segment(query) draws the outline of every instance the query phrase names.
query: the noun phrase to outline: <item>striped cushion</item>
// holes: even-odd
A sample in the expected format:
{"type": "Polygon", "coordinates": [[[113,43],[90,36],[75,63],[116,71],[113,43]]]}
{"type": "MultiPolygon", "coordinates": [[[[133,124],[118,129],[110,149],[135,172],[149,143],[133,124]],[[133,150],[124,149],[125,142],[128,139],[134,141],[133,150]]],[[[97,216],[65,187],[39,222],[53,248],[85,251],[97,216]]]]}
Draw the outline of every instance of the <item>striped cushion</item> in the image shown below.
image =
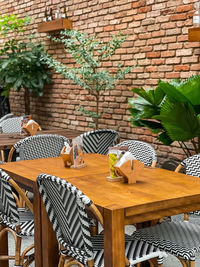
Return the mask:
{"type": "Polygon", "coordinates": [[[144,163],[145,165],[150,166],[151,166],[152,162],[155,161],[157,162],[157,156],[155,151],[153,147],[150,145],[144,142],[135,140],[126,140],[124,141],[117,145],[115,145],[119,147],[124,146],[128,146],[128,151],[132,153],[136,159],[144,163]]]}
{"type": "MultiPolygon", "coordinates": [[[[28,221],[20,222],[20,227],[21,231],[19,232],[18,233],[19,236],[34,236],[34,220],[32,220],[28,221]]],[[[5,226],[10,228],[16,232],[16,227],[15,225],[10,223],[5,219],[1,221],[0,220],[0,224],[6,225],[5,226]]],[[[1,218],[1,213],[0,216],[1,218]]]]}
{"type": "MultiPolygon", "coordinates": [[[[131,236],[125,235],[125,254],[129,261],[131,266],[132,265],[137,264],[137,263],[145,261],[152,258],[157,258],[158,262],[158,264],[163,264],[163,260],[165,256],[166,258],[166,253],[162,252],[158,249],[146,243],[141,241],[135,240],[131,236]]],[[[98,235],[93,237],[92,236],[92,241],[94,252],[94,261],[95,267],[104,267],[104,236],[102,235],[98,235]]],[[[82,255],[80,258],[80,255],[75,252],[73,253],[67,249],[61,251],[62,254],[68,256],[72,256],[77,260],[86,265],[87,261],[84,257],[84,251],[82,251],[82,255]]],[[[67,248],[67,244],[62,244],[65,245],[67,248]]]]}
{"type": "Polygon", "coordinates": [[[185,260],[195,261],[195,256],[196,252],[200,252],[200,225],[193,224],[187,221],[180,222],[176,222],[167,222],[159,224],[153,227],[150,227],[138,230],[133,233],[133,237],[136,239],[148,242],[150,244],[160,249],[170,253],[185,260]]]}

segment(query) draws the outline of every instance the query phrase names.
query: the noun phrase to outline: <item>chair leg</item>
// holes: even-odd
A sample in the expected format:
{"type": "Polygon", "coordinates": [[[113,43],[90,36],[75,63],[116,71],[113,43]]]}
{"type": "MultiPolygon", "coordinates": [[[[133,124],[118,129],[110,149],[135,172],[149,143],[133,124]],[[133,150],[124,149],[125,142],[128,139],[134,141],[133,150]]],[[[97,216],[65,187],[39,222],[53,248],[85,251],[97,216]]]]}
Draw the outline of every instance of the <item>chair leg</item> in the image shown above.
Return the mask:
{"type": "Polygon", "coordinates": [[[183,267],[195,267],[195,261],[191,261],[185,260],[182,259],[177,257],[178,259],[181,263],[183,267]]]}
{"type": "Polygon", "coordinates": [[[18,237],[17,235],[17,239],[15,243],[15,264],[16,266],[21,265],[21,255],[20,257],[21,251],[21,237],[18,237]]]}
{"type": "Polygon", "coordinates": [[[66,257],[62,255],[60,255],[58,267],[64,267],[64,265],[66,257]]]}

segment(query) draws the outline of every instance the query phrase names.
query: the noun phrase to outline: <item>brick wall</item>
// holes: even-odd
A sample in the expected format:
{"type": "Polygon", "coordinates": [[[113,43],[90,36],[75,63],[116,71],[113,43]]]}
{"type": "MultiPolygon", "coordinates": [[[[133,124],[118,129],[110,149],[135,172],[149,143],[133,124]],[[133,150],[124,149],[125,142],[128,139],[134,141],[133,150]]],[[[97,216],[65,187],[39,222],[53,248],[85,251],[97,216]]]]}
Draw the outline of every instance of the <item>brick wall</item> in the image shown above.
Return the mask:
{"type": "MultiPolygon", "coordinates": [[[[37,24],[42,21],[44,14],[45,6],[51,6],[55,9],[57,4],[66,2],[68,10],[68,16],[73,22],[73,28],[84,31],[90,34],[95,34],[107,41],[113,34],[123,31],[128,37],[122,48],[118,50],[112,61],[105,62],[105,66],[110,68],[116,65],[120,60],[125,62],[127,66],[135,64],[137,58],[139,66],[135,68],[117,88],[109,93],[106,93],[101,99],[101,108],[103,112],[103,116],[100,122],[100,128],[113,128],[120,132],[122,138],[138,139],[146,141],[153,144],[157,151],[160,157],[160,162],[171,156],[175,156],[181,159],[183,158],[182,151],[175,143],[173,147],[167,147],[158,143],[155,136],[151,134],[148,130],[131,128],[128,120],[129,116],[127,101],[132,95],[131,88],[137,86],[152,87],[156,85],[159,79],[186,78],[194,74],[198,74],[200,69],[199,59],[200,49],[200,43],[188,43],[188,28],[192,26],[192,18],[195,0],[117,0],[113,1],[109,0],[75,0],[63,1],[53,0],[49,1],[41,0],[36,0],[32,1],[28,0],[1,0],[0,5],[0,14],[8,14],[12,13],[17,14],[21,17],[27,15],[31,16],[34,20],[29,29],[33,32],[37,32],[37,24]]],[[[44,97],[31,100],[31,112],[36,120],[45,128],[49,128],[55,126],[85,131],[89,130],[90,119],[82,117],[76,109],[79,104],[93,108],[94,104],[93,99],[87,95],[85,91],[79,88],[71,82],[63,79],[57,74],[53,74],[53,83],[45,88],[44,97]]],[[[41,37],[44,43],[54,57],[67,64],[72,62],[70,56],[65,54],[62,45],[52,43],[46,38],[46,34],[43,33],[37,36],[41,37]]],[[[17,93],[12,91],[10,98],[12,111],[16,114],[23,114],[23,92],[17,93]]]]}

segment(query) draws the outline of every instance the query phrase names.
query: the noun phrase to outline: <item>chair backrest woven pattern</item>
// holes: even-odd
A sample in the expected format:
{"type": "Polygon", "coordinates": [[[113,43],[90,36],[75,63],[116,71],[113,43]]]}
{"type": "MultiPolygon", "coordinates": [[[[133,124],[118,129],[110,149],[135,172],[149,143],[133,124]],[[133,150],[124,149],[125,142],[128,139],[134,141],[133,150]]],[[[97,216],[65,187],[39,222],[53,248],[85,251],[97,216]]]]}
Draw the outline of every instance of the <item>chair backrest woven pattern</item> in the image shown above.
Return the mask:
{"type": "Polygon", "coordinates": [[[69,143],[69,141],[66,137],[58,135],[48,134],[44,134],[42,135],[37,135],[24,138],[26,139],[21,140],[14,145],[14,147],[19,153],[20,160],[25,160],[36,159],[41,158],[56,157],[60,156],[60,154],[65,142],[69,143]]]}
{"type": "Polygon", "coordinates": [[[9,113],[0,118],[0,123],[1,125],[2,121],[6,120],[6,119],[14,117],[14,114],[13,113],[9,113]]]}
{"type": "Polygon", "coordinates": [[[0,168],[0,217],[8,222],[12,224],[19,225],[19,214],[17,209],[16,202],[14,198],[12,193],[12,189],[9,182],[10,178],[8,174],[2,170],[0,168]]]}
{"type": "Polygon", "coordinates": [[[13,118],[9,118],[3,121],[2,120],[1,126],[2,132],[5,133],[17,133],[21,132],[21,121],[23,117],[15,117],[13,118]]]}
{"type": "Polygon", "coordinates": [[[43,201],[50,220],[53,225],[53,228],[56,233],[57,238],[59,242],[67,244],[68,249],[69,251],[71,246],[71,250],[72,254],[74,250],[79,251],[85,251],[85,256],[89,260],[93,259],[93,248],[91,240],[89,221],[88,216],[86,212],[85,207],[91,205],[92,201],[79,190],[74,186],[66,181],[57,177],[46,174],[40,174],[37,178],[37,184],[43,201]]]}
{"type": "Polygon", "coordinates": [[[116,131],[107,129],[102,129],[104,130],[99,130],[88,132],[85,133],[81,135],[81,137],[83,141],[83,151],[86,153],[96,153],[105,155],[108,153],[108,149],[116,144],[120,137],[118,133],[116,131]]]}
{"type": "Polygon", "coordinates": [[[193,176],[200,177],[200,154],[197,154],[187,158],[181,162],[181,165],[185,167],[186,169],[186,174],[189,175],[193,176]]]}
{"type": "Polygon", "coordinates": [[[153,161],[157,161],[157,156],[155,151],[153,147],[147,143],[141,141],[135,140],[126,140],[117,145],[118,146],[128,146],[128,150],[133,154],[135,158],[143,163],[148,166],[152,166],[151,165],[153,161]]]}

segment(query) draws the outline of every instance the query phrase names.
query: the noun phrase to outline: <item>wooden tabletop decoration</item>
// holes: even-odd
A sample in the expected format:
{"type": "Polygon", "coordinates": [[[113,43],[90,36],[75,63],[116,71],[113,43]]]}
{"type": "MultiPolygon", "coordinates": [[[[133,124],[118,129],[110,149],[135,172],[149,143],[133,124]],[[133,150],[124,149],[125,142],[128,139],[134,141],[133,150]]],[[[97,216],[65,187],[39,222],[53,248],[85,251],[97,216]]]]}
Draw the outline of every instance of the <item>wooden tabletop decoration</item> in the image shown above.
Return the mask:
{"type": "Polygon", "coordinates": [[[145,167],[143,163],[137,160],[128,160],[119,167],[115,166],[114,168],[115,168],[116,173],[118,173],[121,178],[122,176],[125,183],[131,184],[136,183],[136,177],[142,172],[145,167]]]}

